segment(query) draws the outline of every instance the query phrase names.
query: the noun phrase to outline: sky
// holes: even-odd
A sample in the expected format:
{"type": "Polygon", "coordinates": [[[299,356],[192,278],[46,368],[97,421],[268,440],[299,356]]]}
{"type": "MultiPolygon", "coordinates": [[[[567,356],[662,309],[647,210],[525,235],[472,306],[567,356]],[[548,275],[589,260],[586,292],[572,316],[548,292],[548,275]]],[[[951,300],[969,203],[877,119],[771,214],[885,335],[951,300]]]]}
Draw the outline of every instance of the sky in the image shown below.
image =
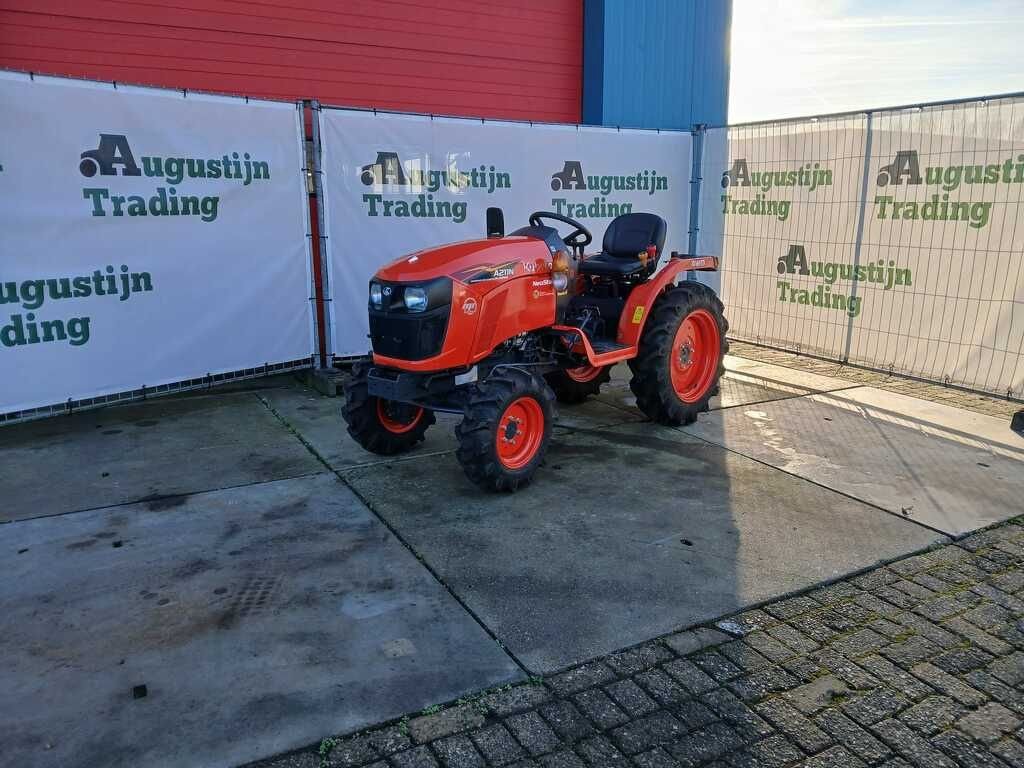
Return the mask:
{"type": "Polygon", "coordinates": [[[1024,91],[1024,0],[774,0],[734,0],[732,25],[729,123],[909,104],[930,101],[1024,91]]]}

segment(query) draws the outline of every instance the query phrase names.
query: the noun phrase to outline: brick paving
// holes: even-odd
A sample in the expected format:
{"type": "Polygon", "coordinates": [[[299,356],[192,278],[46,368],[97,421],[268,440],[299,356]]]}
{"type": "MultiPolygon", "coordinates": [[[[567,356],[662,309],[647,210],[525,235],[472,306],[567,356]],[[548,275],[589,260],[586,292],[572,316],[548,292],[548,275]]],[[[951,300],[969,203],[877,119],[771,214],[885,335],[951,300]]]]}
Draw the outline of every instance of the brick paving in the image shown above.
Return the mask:
{"type": "Polygon", "coordinates": [[[730,353],[737,356],[827,376],[842,378],[852,383],[874,387],[1005,419],[1009,421],[1016,412],[1024,408],[1024,401],[1008,399],[921,381],[894,374],[882,373],[834,362],[730,339],[730,353]]]}
{"type": "Polygon", "coordinates": [[[415,714],[391,724],[258,764],[262,768],[438,768],[509,766],[516,768],[581,768],[599,766],[751,768],[755,766],[815,768],[873,766],[942,768],[946,766],[1011,768],[1024,765],[1024,517],[1012,522],[825,587],[586,663],[544,680],[469,697],[436,712],[415,714]]]}

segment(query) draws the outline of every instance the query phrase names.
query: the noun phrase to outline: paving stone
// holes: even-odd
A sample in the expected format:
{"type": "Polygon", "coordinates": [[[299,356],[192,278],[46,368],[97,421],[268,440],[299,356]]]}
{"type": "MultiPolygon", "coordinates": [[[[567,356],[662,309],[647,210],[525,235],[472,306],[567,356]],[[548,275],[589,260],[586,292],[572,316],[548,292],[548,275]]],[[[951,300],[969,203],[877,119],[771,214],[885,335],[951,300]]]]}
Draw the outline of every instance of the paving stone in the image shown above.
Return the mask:
{"type": "Polygon", "coordinates": [[[649,643],[639,647],[609,656],[606,661],[619,675],[630,676],[655,666],[659,663],[673,659],[673,655],[666,647],[656,643],[649,643]]]}
{"type": "Polygon", "coordinates": [[[598,735],[589,738],[579,743],[576,748],[587,764],[600,768],[624,765],[628,765],[629,761],[606,737],[598,735]]]}
{"type": "Polygon", "coordinates": [[[991,578],[990,583],[997,588],[1006,593],[1018,593],[1024,590],[1024,570],[1016,570],[1011,572],[1000,574],[991,578]]]}
{"type": "Polygon", "coordinates": [[[472,738],[477,747],[489,763],[495,766],[501,766],[509,764],[525,756],[524,751],[512,736],[508,729],[501,724],[495,724],[473,733],[472,738]]]}
{"type": "Polygon", "coordinates": [[[702,696],[701,701],[715,711],[739,733],[746,742],[771,734],[772,730],[769,724],[726,689],[718,689],[702,696]]]}
{"type": "Polygon", "coordinates": [[[898,718],[915,730],[926,736],[931,736],[947,728],[965,713],[965,709],[947,696],[932,696],[901,712],[898,718]]]}
{"type": "Polygon", "coordinates": [[[917,614],[931,621],[940,621],[957,615],[971,608],[976,601],[968,600],[955,596],[945,595],[923,603],[913,609],[917,614]]]}
{"type": "Polygon", "coordinates": [[[664,639],[665,644],[676,653],[683,656],[726,642],[732,639],[729,635],[718,630],[702,627],[670,635],[664,639]]]}
{"type": "Polygon", "coordinates": [[[977,647],[967,647],[944,652],[931,660],[932,664],[950,674],[961,676],[967,673],[984,667],[993,660],[993,656],[977,647]]]}
{"type": "Polygon", "coordinates": [[[924,681],[940,692],[948,695],[965,705],[972,707],[980,706],[986,699],[983,694],[967,685],[957,678],[928,663],[922,663],[913,667],[911,671],[915,676],[924,681]]]}
{"type": "Polygon", "coordinates": [[[1024,613],[1024,600],[1003,592],[990,584],[977,584],[971,588],[972,592],[990,600],[996,604],[1015,614],[1019,614],[1024,613]]]}
{"type": "Polygon", "coordinates": [[[427,746],[418,746],[416,748],[395,754],[390,757],[391,764],[396,768],[438,768],[438,763],[430,751],[427,746]]]}
{"type": "Polygon", "coordinates": [[[461,735],[444,738],[432,743],[433,748],[439,757],[443,766],[447,768],[485,768],[484,760],[468,736],[461,735]]]}
{"type": "Polygon", "coordinates": [[[989,703],[959,719],[956,724],[957,728],[977,740],[987,743],[996,741],[1020,726],[1022,722],[1021,718],[998,703],[989,703]]]}
{"type": "Polygon", "coordinates": [[[757,631],[746,636],[742,642],[754,649],[768,660],[777,663],[792,658],[796,652],[777,639],[773,637],[766,631],[757,631]]]}
{"type": "Polygon", "coordinates": [[[782,736],[774,735],[756,743],[742,751],[731,754],[726,757],[727,764],[740,768],[780,768],[803,757],[802,753],[782,736]]]}
{"type": "Polygon", "coordinates": [[[882,567],[853,578],[849,581],[860,589],[871,591],[890,584],[900,579],[899,576],[888,568],[882,567]]]}
{"type": "Polygon", "coordinates": [[[384,757],[412,746],[409,736],[398,726],[390,726],[371,733],[366,736],[367,740],[373,749],[384,757]]]}
{"type": "Polygon", "coordinates": [[[836,651],[849,658],[854,658],[872,653],[886,644],[887,638],[868,628],[864,628],[842,638],[833,641],[830,645],[836,651]]]}
{"type": "Polygon", "coordinates": [[[874,614],[885,617],[890,617],[899,613],[902,609],[871,594],[866,593],[857,597],[855,601],[858,605],[874,614]]]}
{"type": "Polygon", "coordinates": [[[920,680],[881,656],[873,655],[858,660],[859,665],[879,680],[883,681],[890,687],[896,690],[912,701],[920,699],[935,692],[932,688],[920,680]]]}
{"type": "Polygon", "coordinates": [[[604,691],[631,717],[637,717],[655,711],[659,705],[641,688],[632,680],[619,680],[604,687],[604,691]]]}
{"type": "Polygon", "coordinates": [[[613,729],[610,734],[614,742],[622,752],[628,755],[636,754],[654,747],[674,741],[685,733],[683,727],[672,715],[664,711],[659,711],[613,729]]]}
{"type": "Polygon", "coordinates": [[[799,768],[860,768],[866,764],[854,756],[842,746],[835,746],[800,763],[799,768]]]}
{"type": "Polygon", "coordinates": [[[885,688],[878,688],[854,698],[840,705],[845,714],[864,726],[870,725],[893,716],[907,707],[909,703],[906,698],[895,692],[885,688]]]}
{"type": "Polygon", "coordinates": [[[851,582],[847,581],[840,581],[828,586],[817,589],[807,593],[809,597],[816,600],[824,605],[833,605],[840,602],[852,600],[860,594],[861,590],[851,582]]]}
{"type": "Polygon", "coordinates": [[[524,748],[533,756],[538,756],[552,751],[559,747],[561,743],[559,738],[537,712],[528,712],[511,716],[505,720],[505,724],[524,748]]]}
{"type": "Polygon", "coordinates": [[[502,717],[535,708],[550,699],[551,695],[545,687],[538,685],[519,685],[508,690],[487,695],[480,701],[497,716],[502,717]]]}
{"type": "Polygon", "coordinates": [[[856,663],[829,649],[823,649],[810,655],[825,668],[841,678],[851,687],[857,689],[868,689],[876,687],[881,684],[878,679],[866,671],[856,663]]]}
{"type": "Polygon", "coordinates": [[[821,751],[834,742],[832,738],[813,723],[800,712],[781,698],[777,697],[758,704],[755,708],[757,712],[780,731],[794,741],[804,751],[811,754],[821,751]]]}
{"type": "Polygon", "coordinates": [[[473,729],[483,724],[484,718],[476,709],[469,705],[463,705],[450,708],[434,714],[417,717],[409,721],[408,730],[410,735],[416,743],[424,743],[456,733],[473,729]]]}
{"type": "Polygon", "coordinates": [[[891,563],[888,567],[891,571],[904,577],[910,577],[921,572],[929,569],[934,566],[934,560],[928,557],[926,553],[913,556],[891,563]]]}
{"type": "Polygon", "coordinates": [[[634,764],[640,768],[679,768],[679,763],[674,759],[661,747],[657,747],[648,751],[635,756],[633,759],[634,764]]]}
{"type": "Polygon", "coordinates": [[[817,614],[817,618],[827,626],[841,633],[849,632],[861,626],[872,618],[873,614],[856,603],[843,603],[817,614]]]}
{"type": "Polygon", "coordinates": [[[817,662],[805,657],[795,657],[782,661],[779,665],[795,677],[802,683],[807,683],[827,674],[826,670],[822,667],[817,662]]]}
{"type": "Polygon", "coordinates": [[[1015,711],[1019,714],[1024,715],[1024,698],[1019,691],[1007,685],[984,670],[979,670],[968,674],[964,678],[965,682],[1001,704],[1015,711]]]}
{"type": "Polygon", "coordinates": [[[770,628],[767,632],[773,638],[781,642],[795,652],[800,653],[807,653],[816,650],[820,647],[820,643],[791,626],[787,624],[783,624],[770,628]]]}
{"type": "Polygon", "coordinates": [[[916,664],[940,653],[942,649],[930,641],[918,635],[913,635],[907,639],[887,645],[880,649],[880,653],[894,663],[905,669],[909,669],[916,664]]]}
{"type": "Polygon", "coordinates": [[[555,676],[547,681],[556,694],[560,696],[570,695],[615,679],[616,675],[608,665],[600,662],[586,664],[555,676]]]}
{"type": "Polygon", "coordinates": [[[689,699],[678,703],[670,708],[673,713],[683,726],[685,730],[692,730],[708,724],[715,720],[716,716],[712,710],[697,700],[689,699]]]}
{"type": "Polygon", "coordinates": [[[608,696],[602,689],[591,689],[575,696],[573,700],[580,711],[602,730],[608,729],[625,722],[630,718],[608,696]]]}
{"type": "Polygon", "coordinates": [[[539,760],[540,764],[546,768],[585,768],[586,765],[582,759],[572,751],[564,750],[559,752],[543,756],[539,760]]]}
{"type": "Polygon", "coordinates": [[[1003,640],[992,635],[961,617],[955,617],[944,622],[946,628],[959,634],[968,640],[973,644],[994,655],[1003,655],[1009,653],[1013,650],[1012,646],[1003,640]]]}
{"type": "Polygon", "coordinates": [[[776,619],[760,609],[752,609],[715,623],[717,627],[733,635],[742,636],[757,630],[762,630],[777,623],[776,619]]]}
{"type": "Polygon", "coordinates": [[[945,630],[938,624],[911,612],[902,612],[893,617],[894,622],[899,623],[930,641],[941,648],[946,649],[957,647],[962,644],[961,639],[954,634],[945,630]]]}
{"type": "Polygon", "coordinates": [[[906,632],[905,628],[885,618],[878,618],[873,620],[869,623],[868,628],[890,640],[902,635],[906,632]]]}
{"type": "Polygon", "coordinates": [[[686,689],[696,695],[704,693],[717,687],[718,683],[689,660],[678,660],[664,664],[663,669],[686,689]]]}
{"type": "Polygon", "coordinates": [[[932,744],[954,759],[958,765],[964,768],[1008,768],[1005,763],[990,752],[981,745],[974,742],[955,731],[948,731],[933,738],[932,744]]]}
{"type": "Polygon", "coordinates": [[[917,605],[924,601],[935,597],[936,593],[932,590],[922,586],[910,580],[904,579],[893,583],[890,588],[903,593],[911,599],[911,605],[917,605]]]}
{"type": "Polygon", "coordinates": [[[739,734],[725,723],[715,722],[682,737],[666,747],[682,766],[696,766],[731,753],[743,746],[744,741],[739,734]]]}
{"type": "Polygon", "coordinates": [[[559,736],[564,740],[572,742],[594,733],[593,727],[585,717],[568,701],[555,701],[540,707],[540,713],[559,736]]]}
{"type": "Polygon", "coordinates": [[[811,715],[816,713],[827,706],[831,706],[837,699],[842,699],[848,696],[851,691],[843,681],[831,674],[817,678],[811,682],[788,691],[784,695],[787,700],[800,711],[807,715],[811,715]]]}
{"type": "Polygon", "coordinates": [[[1007,738],[999,741],[994,744],[990,745],[990,751],[1005,762],[1009,766],[1024,766],[1024,744],[1012,738],[1007,738]]]}
{"type": "Polygon", "coordinates": [[[723,682],[740,676],[742,671],[722,655],[714,651],[703,651],[688,658],[706,673],[718,681],[723,682]]]}
{"type": "Polygon", "coordinates": [[[690,693],[678,683],[664,672],[658,669],[653,669],[635,676],[634,680],[662,706],[668,706],[692,697],[690,693]]]}
{"type": "Polygon", "coordinates": [[[930,768],[956,768],[956,763],[933,746],[927,740],[915,733],[899,721],[889,719],[873,726],[874,733],[880,737],[890,748],[914,765],[926,766],[930,768]]]}
{"type": "Polygon", "coordinates": [[[916,605],[918,601],[890,585],[873,590],[872,594],[876,597],[885,601],[901,609],[906,609],[911,608],[916,605]]]}
{"type": "Polygon", "coordinates": [[[324,761],[329,768],[334,768],[364,765],[377,759],[379,755],[371,742],[371,734],[360,734],[338,742],[329,752],[324,761]]]}
{"type": "Polygon", "coordinates": [[[1008,656],[999,659],[989,665],[989,669],[990,673],[1009,685],[1014,686],[1020,685],[1024,680],[1024,652],[1016,651],[1008,656]]]}
{"type": "MultiPolygon", "coordinates": [[[[836,631],[827,626],[813,615],[803,615],[791,619],[788,624],[810,639],[820,645],[828,642],[836,636],[836,631]]],[[[770,631],[771,634],[784,642],[788,642],[785,639],[770,631]]]]}
{"type": "Polygon", "coordinates": [[[865,762],[873,764],[891,755],[891,750],[871,733],[861,727],[837,710],[833,709],[826,709],[815,718],[815,723],[824,731],[828,733],[837,741],[865,762]]]}
{"type": "Polygon", "coordinates": [[[728,687],[738,696],[745,701],[751,701],[759,699],[771,693],[775,693],[798,687],[800,682],[781,667],[774,666],[739,678],[728,683],[728,687]]]}
{"type": "Polygon", "coordinates": [[[765,607],[765,611],[776,618],[784,621],[799,615],[813,611],[819,610],[821,606],[817,601],[805,595],[802,595],[777,602],[765,607]]]}
{"type": "Polygon", "coordinates": [[[762,669],[770,665],[770,661],[743,640],[737,640],[732,642],[721,645],[717,650],[729,659],[732,663],[745,672],[752,672],[762,669]]]}
{"type": "Polygon", "coordinates": [[[987,629],[990,627],[1004,623],[1011,617],[1011,613],[1000,606],[989,603],[978,606],[959,617],[969,622],[982,629],[987,629]]]}

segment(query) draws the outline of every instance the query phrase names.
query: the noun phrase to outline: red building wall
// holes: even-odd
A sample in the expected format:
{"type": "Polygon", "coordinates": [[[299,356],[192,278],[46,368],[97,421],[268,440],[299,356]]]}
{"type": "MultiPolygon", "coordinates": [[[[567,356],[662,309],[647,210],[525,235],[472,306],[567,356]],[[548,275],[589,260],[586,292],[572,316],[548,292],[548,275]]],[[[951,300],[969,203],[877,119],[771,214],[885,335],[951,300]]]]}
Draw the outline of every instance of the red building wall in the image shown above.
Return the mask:
{"type": "Polygon", "coordinates": [[[316,98],[325,104],[516,119],[579,122],[581,110],[583,0],[174,0],[166,4],[150,0],[0,0],[0,67],[53,74],[286,99],[316,98]]]}

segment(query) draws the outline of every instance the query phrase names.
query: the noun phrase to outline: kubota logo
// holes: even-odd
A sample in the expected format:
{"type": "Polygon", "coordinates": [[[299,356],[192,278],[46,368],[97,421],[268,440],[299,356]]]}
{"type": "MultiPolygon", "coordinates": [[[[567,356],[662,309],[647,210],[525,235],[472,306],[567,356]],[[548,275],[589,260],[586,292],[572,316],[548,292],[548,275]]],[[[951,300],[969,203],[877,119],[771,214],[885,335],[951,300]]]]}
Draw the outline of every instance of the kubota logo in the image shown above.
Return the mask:
{"type": "Polygon", "coordinates": [[[214,221],[218,214],[220,196],[179,195],[176,186],[188,179],[224,179],[238,181],[247,187],[254,181],[270,180],[269,162],[253,160],[248,152],[225,154],[219,158],[207,159],[170,156],[141,156],[138,162],[126,134],[99,134],[98,147],[80,153],[79,171],[86,179],[98,176],[147,177],[160,179],[171,186],[158,186],[150,197],[137,194],[117,194],[107,187],[83,187],[83,198],[92,202],[92,215],[96,217],[180,216],[198,216],[204,222],[214,221]]]}

